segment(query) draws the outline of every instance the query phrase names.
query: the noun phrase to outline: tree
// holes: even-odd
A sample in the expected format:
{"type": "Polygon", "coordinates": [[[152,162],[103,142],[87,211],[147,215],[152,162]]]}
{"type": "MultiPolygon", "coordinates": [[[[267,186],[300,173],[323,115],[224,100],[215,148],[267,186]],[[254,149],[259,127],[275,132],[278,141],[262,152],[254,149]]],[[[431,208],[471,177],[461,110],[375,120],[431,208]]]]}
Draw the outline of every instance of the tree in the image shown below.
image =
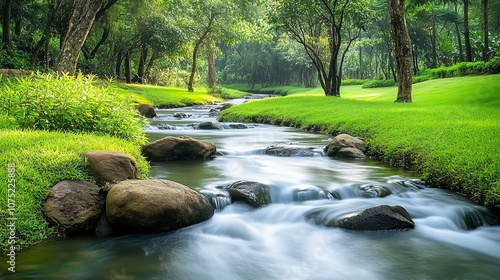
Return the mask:
{"type": "Polygon", "coordinates": [[[472,62],[472,54],[470,40],[469,20],[469,0],[463,0],[464,6],[464,12],[463,10],[464,16],[464,31],[465,43],[466,61],[468,62],[472,62]]]}
{"type": "Polygon", "coordinates": [[[411,102],[412,80],[412,70],[413,62],[412,47],[406,23],[406,15],[405,0],[387,0],[387,8],[392,41],[392,48],[397,71],[398,85],[398,94],[396,102],[411,102]]]}
{"type": "Polygon", "coordinates": [[[483,10],[483,31],[484,41],[483,54],[483,58],[484,62],[488,62],[489,58],[489,36],[488,31],[489,33],[488,26],[488,0],[482,0],[483,10]]]}
{"type": "Polygon", "coordinates": [[[94,22],[96,16],[99,11],[107,5],[108,1],[106,0],[92,0],[88,1],[80,0],[75,0],[73,4],[72,10],[66,34],[62,43],[61,49],[54,68],[55,71],[60,72],[68,73],[71,75],[75,75],[79,55],[88,34],[94,22]]]}
{"type": "Polygon", "coordinates": [[[3,37],[2,37],[6,48],[10,48],[11,42],[10,30],[11,14],[12,4],[12,0],[6,0],[5,3],[3,14],[3,26],[2,24],[3,32],[3,37]]]}
{"type": "Polygon", "coordinates": [[[285,0],[276,2],[271,7],[271,21],[286,32],[295,40],[302,45],[318,71],[318,78],[326,96],[340,96],[340,88],[343,62],[352,42],[358,38],[364,23],[368,21],[369,13],[366,2],[362,1],[339,0],[335,1],[319,0],[285,0]]]}

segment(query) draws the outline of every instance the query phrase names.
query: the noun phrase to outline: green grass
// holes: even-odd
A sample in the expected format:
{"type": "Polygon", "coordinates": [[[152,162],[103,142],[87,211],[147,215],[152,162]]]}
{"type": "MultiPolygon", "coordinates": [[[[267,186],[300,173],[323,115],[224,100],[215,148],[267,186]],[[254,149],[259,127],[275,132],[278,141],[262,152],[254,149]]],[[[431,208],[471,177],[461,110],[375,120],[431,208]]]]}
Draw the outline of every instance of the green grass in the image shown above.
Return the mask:
{"type": "MultiPolygon", "coordinates": [[[[159,108],[171,108],[187,106],[208,104],[216,102],[222,102],[223,98],[216,97],[209,94],[206,89],[195,90],[194,92],[188,92],[187,89],[147,85],[127,84],[122,84],[118,83],[111,87],[117,91],[120,94],[131,97],[133,102],[139,104],[148,104],[156,106],[159,108]]],[[[224,91],[225,97],[232,98],[237,98],[248,94],[234,89],[227,89],[224,91]]]]}
{"type": "Polygon", "coordinates": [[[364,89],[359,86],[349,86],[341,87],[342,98],[325,97],[320,89],[301,93],[296,93],[289,96],[249,102],[243,105],[235,106],[221,113],[220,119],[226,121],[237,121],[254,122],[293,126],[316,131],[326,131],[333,134],[346,133],[365,138],[369,146],[369,153],[395,165],[401,165],[417,169],[421,174],[422,178],[432,185],[451,189],[464,194],[481,203],[499,212],[500,208],[500,75],[464,77],[426,81],[413,85],[413,103],[409,104],[394,103],[397,93],[397,88],[380,88],[364,89]]]}
{"type": "Polygon", "coordinates": [[[10,245],[5,243],[9,232],[6,227],[7,207],[7,166],[12,163],[16,164],[15,169],[16,190],[15,197],[16,210],[15,214],[16,222],[16,245],[18,249],[29,246],[57,234],[57,229],[50,227],[43,216],[45,199],[49,192],[50,187],[63,180],[83,180],[95,182],[94,178],[90,176],[84,166],[84,162],[78,155],[89,150],[107,150],[119,152],[130,156],[136,161],[143,178],[149,174],[147,161],[141,156],[139,146],[129,141],[109,136],[101,136],[89,134],[78,134],[67,132],[53,132],[30,130],[1,130],[0,135],[0,164],[1,168],[0,175],[0,181],[5,187],[0,188],[0,221],[0,240],[1,250],[5,251],[10,245]]]}

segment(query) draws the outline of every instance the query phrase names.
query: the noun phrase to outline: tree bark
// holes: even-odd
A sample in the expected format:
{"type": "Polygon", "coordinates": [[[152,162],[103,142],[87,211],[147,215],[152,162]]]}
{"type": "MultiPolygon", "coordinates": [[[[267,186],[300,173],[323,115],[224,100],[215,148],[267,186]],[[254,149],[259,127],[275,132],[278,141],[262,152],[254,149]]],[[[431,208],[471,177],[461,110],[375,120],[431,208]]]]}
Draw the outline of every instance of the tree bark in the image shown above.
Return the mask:
{"type": "MultiPolygon", "coordinates": [[[[53,21],[63,1],[64,0],[52,0],[50,4],[49,10],[48,12],[47,21],[43,36],[35,47],[32,53],[30,62],[33,66],[34,65],[39,52],[43,44],[45,43],[45,47],[46,49],[45,53],[47,57],[48,46],[50,41],[50,32],[53,21]]],[[[46,65],[48,68],[48,56],[46,59],[47,63],[46,65]]]]}
{"type": "Polygon", "coordinates": [[[464,30],[465,44],[466,58],[467,62],[472,62],[472,58],[470,40],[469,20],[468,18],[469,12],[469,0],[463,0],[464,4],[464,30]]]}
{"type": "Polygon", "coordinates": [[[405,8],[405,0],[387,0],[387,8],[392,41],[392,48],[398,76],[398,94],[395,102],[412,102],[411,94],[412,88],[412,67],[413,63],[412,58],[412,47],[406,23],[405,8]]]}
{"type": "Polygon", "coordinates": [[[207,78],[208,82],[208,86],[211,88],[215,86],[216,84],[216,73],[215,62],[214,51],[214,47],[212,44],[211,40],[208,40],[207,45],[206,43],[207,50],[208,70],[208,76],[207,78]]]}
{"type": "Polygon", "coordinates": [[[484,41],[483,54],[483,58],[484,62],[488,62],[489,58],[489,47],[488,20],[488,0],[482,0],[483,8],[483,31],[484,41]]]}
{"type": "MultiPolygon", "coordinates": [[[[464,60],[462,44],[461,39],[461,33],[460,33],[458,21],[455,21],[455,26],[458,46],[459,48],[459,56],[460,62],[463,62],[464,60]]],[[[455,11],[458,15],[458,4],[459,3],[455,2],[455,11]]]]}
{"type": "Polygon", "coordinates": [[[130,50],[126,52],[125,63],[125,69],[126,83],[130,83],[129,84],[132,82],[131,71],[131,64],[130,66],[131,58],[130,60],[131,55],[130,50]]]}
{"type": "Polygon", "coordinates": [[[3,22],[3,44],[4,42],[6,49],[10,48],[11,44],[10,28],[11,18],[12,0],[6,0],[4,5],[3,22]]]}
{"type": "Polygon", "coordinates": [[[123,58],[122,55],[122,51],[118,51],[116,61],[115,74],[118,79],[121,75],[121,66],[123,58]]]}
{"type": "Polygon", "coordinates": [[[437,68],[437,59],[436,40],[436,28],[434,11],[434,7],[432,7],[431,16],[432,36],[431,35],[432,54],[432,58],[431,67],[432,69],[437,68]]]}
{"type": "Polygon", "coordinates": [[[216,15],[214,14],[210,17],[208,25],[203,33],[199,38],[195,44],[195,46],[193,50],[192,65],[192,69],[188,84],[188,92],[194,92],[194,86],[193,88],[194,82],[194,77],[196,73],[197,62],[197,58],[199,47],[203,41],[206,37],[211,31],[212,24],[215,19],[216,15]]]}
{"type": "Polygon", "coordinates": [[[143,84],[144,82],[144,78],[146,62],[148,51],[147,45],[144,44],[142,48],[142,50],[138,67],[138,71],[137,73],[138,79],[138,83],[143,84]]]}
{"type": "Polygon", "coordinates": [[[62,44],[61,50],[60,52],[54,68],[55,72],[67,73],[71,75],[75,75],[79,55],[88,34],[92,26],[98,11],[107,4],[108,0],[91,0],[87,1],[83,0],[75,0],[73,4],[71,16],[70,17],[68,29],[62,44]]]}

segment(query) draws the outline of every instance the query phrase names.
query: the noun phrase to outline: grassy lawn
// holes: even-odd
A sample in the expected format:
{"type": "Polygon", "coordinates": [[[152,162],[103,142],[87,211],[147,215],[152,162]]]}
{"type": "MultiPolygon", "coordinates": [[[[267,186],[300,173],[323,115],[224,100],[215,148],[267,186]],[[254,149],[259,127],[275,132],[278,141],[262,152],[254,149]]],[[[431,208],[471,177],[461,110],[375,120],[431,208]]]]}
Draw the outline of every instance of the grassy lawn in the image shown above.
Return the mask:
{"type": "MultiPolygon", "coordinates": [[[[162,108],[168,108],[208,104],[216,102],[221,102],[224,100],[221,96],[211,95],[204,89],[195,90],[194,92],[190,93],[186,89],[167,87],[154,86],[150,85],[126,84],[115,84],[117,85],[110,87],[120,94],[131,97],[134,103],[143,104],[150,104],[162,108]]],[[[233,89],[225,89],[222,96],[228,98],[238,98],[249,94],[233,89]]]]}
{"type": "Polygon", "coordinates": [[[409,104],[394,103],[397,93],[397,87],[364,89],[359,86],[345,86],[341,88],[341,98],[325,97],[320,89],[301,90],[297,88],[289,92],[289,96],[249,102],[222,112],[220,119],[226,121],[238,121],[255,122],[294,126],[317,131],[325,131],[333,134],[346,133],[365,138],[369,145],[369,153],[393,164],[415,168],[422,174],[422,178],[432,185],[451,189],[464,194],[496,211],[500,209],[500,75],[462,77],[427,81],[413,85],[413,103],[409,104]]]}

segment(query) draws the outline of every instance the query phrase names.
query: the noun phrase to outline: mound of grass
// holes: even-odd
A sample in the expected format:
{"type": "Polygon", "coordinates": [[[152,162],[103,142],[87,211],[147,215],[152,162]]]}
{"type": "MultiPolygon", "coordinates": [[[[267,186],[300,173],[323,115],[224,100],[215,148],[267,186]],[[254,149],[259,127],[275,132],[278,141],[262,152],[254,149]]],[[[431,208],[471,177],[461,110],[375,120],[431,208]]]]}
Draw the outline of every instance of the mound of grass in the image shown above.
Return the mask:
{"type": "Polygon", "coordinates": [[[358,79],[346,79],[341,82],[341,85],[345,86],[352,85],[361,85],[366,82],[366,80],[358,79]]]}
{"type": "MultiPolygon", "coordinates": [[[[57,229],[49,226],[43,215],[45,200],[52,186],[63,180],[83,180],[95,182],[94,178],[89,175],[79,154],[89,150],[107,150],[119,152],[130,156],[135,160],[143,177],[148,175],[148,162],[141,156],[139,146],[127,140],[109,136],[100,136],[92,134],[78,134],[67,132],[54,132],[30,130],[2,130],[0,132],[0,164],[1,168],[0,175],[0,182],[7,183],[7,164],[15,164],[15,176],[16,190],[14,199],[16,207],[15,215],[16,221],[16,245],[17,249],[23,248],[39,242],[48,237],[57,235],[57,229]]],[[[0,188],[0,217],[0,249],[5,252],[11,245],[6,243],[9,232],[6,227],[7,209],[7,186],[0,188]]]]}
{"type": "Polygon", "coordinates": [[[365,81],[362,85],[363,88],[373,88],[386,87],[390,87],[395,86],[398,84],[393,80],[367,80],[369,81],[365,81]]]}
{"type": "Polygon", "coordinates": [[[316,131],[326,131],[333,134],[346,133],[365,138],[370,148],[369,153],[393,164],[414,168],[422,174],[422,178],[432,185],[451,189],[464,194],[484,205],[496,210],[500,210],[500,126],[500,75],[456,78],[426,81],[415,85],[413,91],[414,103],[408,104],[395,103],[397,88],[363,89],[358,86],[350,86],[341,89],[343,98],[324,97],[320,92],[316,96],[304,95],[296,95],[249,102],[223,111],[219,118],[223,121],[241,121],[293,126],[316,131]]]}

